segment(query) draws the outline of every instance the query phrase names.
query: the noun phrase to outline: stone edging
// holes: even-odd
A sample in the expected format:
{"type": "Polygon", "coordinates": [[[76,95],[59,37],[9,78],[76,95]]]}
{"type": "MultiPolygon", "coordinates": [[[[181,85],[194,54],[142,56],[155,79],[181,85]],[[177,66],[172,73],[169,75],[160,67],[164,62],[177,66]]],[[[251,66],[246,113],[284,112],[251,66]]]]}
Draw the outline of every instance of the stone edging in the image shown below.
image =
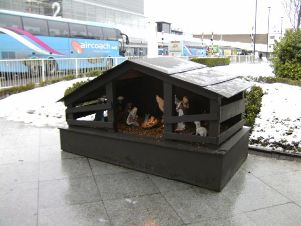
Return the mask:
{"type": "Polygon", "coordinates": [[[280,159],[286,160],[295,161],[301,162],[301,153],[299,154],[283,152],[279,151],[264,147],[260,147],[252,145],[249,145],[249,153],[252,154],[258,155],[280,159]]]}

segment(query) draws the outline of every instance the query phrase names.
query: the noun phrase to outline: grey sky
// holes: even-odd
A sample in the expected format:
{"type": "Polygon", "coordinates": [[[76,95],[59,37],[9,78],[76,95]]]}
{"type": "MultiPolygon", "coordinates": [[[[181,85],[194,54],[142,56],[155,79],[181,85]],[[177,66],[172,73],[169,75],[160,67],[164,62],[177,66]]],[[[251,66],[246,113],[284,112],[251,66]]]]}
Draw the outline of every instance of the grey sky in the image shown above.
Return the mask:
{"type": "MultiPolygon", "coordinates": [[[[164,21],[171,22],[174,28],[180,28],[189,33],[212,33],[251,33],[255,18],[255,4],[256,0],[145,0],[145,15],[151,19],[158,21],[164,21]]],[[[285,13],[282,3],[283,0],[257,0],[257,33],[266,33],[268,24],[268,6],[270,6],[270,32],[276,31],[280,31],[281,25],[281,18],[283,15],[283,32],[285,27],[290,27],[290,24],[285,13]]]]}

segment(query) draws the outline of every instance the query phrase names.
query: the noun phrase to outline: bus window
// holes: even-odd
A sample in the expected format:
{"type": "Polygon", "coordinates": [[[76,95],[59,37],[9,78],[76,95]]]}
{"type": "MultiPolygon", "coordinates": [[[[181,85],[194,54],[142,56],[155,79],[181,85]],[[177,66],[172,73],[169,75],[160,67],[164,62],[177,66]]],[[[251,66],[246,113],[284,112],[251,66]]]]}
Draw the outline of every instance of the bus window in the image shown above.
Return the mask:
{"type": "Polygon", "coordinates": [[[103,35],[105,40],[117,40],[117,36],[116,29],[108,28],[103,28],[103,35]]]}
{"type": "Polygon", "coordinates": [[[102,27],[101,29],[101,27],[93,26],[87,26],[88,38],[97,39],[103,39],[102,27]]]}
{"type": "Polygon", "coordinates": [[[45,20],[33,18],[26,17],[22,17],[23,21],[24,30],[25,30],[34,35],[39,35],[48,36],[48,34],[47,21],[45,20]]]}
{"type": "Polygon", "coordinates": [[[61,37],[69,37],[69,28],[67,23],[58,21],[48,21],[49,30],[49,34],[50,36],[61,37]]]}
{"type": "Polygon", "coordinates": [[[71,37],[86,38],[87,38],[87,34],[86,27],[85,25],[77,24],[70,23],[69,25],[70,27],[70,33],[71,37]]]}
{"type": "Polygon", "coordinates": [[[16,57],[16,56],[15,52],[11,51],[4,51],[0,53],[2,54],[1,55],[2,59],[15,59],[16,57]]]}
{"type": "Polygon", "coordinates": [[[20,28],[22,29],[21,17],[17,16],[11,15],[0,14],[0,27],[7,27],[20,28]]]}

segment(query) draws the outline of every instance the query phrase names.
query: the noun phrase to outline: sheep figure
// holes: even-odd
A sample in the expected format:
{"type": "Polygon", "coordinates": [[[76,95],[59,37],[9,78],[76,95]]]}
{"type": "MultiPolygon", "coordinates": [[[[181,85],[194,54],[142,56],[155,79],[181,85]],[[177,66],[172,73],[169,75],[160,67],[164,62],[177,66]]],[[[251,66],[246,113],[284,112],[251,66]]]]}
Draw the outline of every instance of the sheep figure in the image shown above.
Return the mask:
{"type": "Polygon", "coordinates": [[[207,130],[206,128],[201,126],[200,121],[194,121],[194,122],[196,126],[196,135],[205,136],[203,137],[207,136],[207,130]]]}

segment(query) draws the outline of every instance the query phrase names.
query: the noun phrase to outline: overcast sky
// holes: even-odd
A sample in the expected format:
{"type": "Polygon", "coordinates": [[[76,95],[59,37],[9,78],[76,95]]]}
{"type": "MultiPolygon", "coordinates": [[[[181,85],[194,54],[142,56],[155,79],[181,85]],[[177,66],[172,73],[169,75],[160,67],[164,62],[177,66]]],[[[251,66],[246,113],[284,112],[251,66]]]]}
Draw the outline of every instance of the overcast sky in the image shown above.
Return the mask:
{"type": "MultiPolygon", "coordinates": [[[[172,23],[172,28],[180,28],[186,32],[191,33],[212,33],[251,33],[255,23],[255,4],[256,0],[145,0],[145,15],[155,21],[164,21],[172,23]]],[[[281,31],[281,18],[283,15],[283,32],[285,27],[290,27],[290,24],[285,13],[282,3],[283,0],[257,0],[257,33],[267,33],[268,28],[268,8],[270,5],[270,32],[276,30],[281,31]]]]}

